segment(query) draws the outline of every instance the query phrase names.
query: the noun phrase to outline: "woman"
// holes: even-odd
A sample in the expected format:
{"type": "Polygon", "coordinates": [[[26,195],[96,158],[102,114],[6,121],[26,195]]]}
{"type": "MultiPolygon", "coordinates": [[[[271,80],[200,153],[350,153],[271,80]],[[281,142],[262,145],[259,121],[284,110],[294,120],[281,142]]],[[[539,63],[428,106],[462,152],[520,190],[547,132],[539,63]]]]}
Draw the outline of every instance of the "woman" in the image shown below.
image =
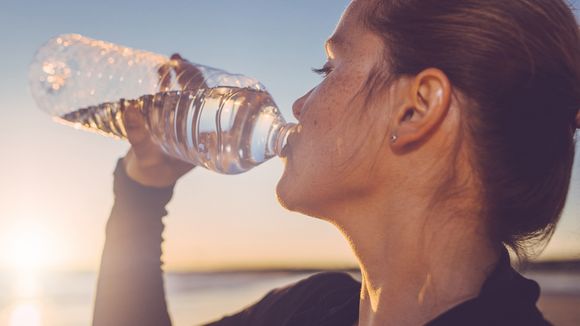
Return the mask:
{"type": "MultiPolygon", "coordinates": [[[[276,190],[280,201],[286,208],[331,222],[343,233],[359,260],[362,277],[360,284],[343,273],[320,274],[285,288],[273,290],[253,306],[210,325],[547,325],[536,305],[539,294],[538,284],[512,270],[505,247],[511,247],[521,256],[530,240],[541,242],[550,238],[565,203],[574,156],[575,131],[580,122],[580,40],[576,21],[568,6],[561,0],[353,0],[326,45],[328,61],[319,71],[326,79],[296,102],[292,109],[302,128],[289,139],[285,170],[276,190]]],[[[152,142],[139,114],[129,110],[125,116],[132,148],[115,171],[115,204],[109,221],[95,307],[94,325],[169,325],[160,264],[163,208],[171,196],[174,183],[193,167],[166,157],[152,142]]]]}

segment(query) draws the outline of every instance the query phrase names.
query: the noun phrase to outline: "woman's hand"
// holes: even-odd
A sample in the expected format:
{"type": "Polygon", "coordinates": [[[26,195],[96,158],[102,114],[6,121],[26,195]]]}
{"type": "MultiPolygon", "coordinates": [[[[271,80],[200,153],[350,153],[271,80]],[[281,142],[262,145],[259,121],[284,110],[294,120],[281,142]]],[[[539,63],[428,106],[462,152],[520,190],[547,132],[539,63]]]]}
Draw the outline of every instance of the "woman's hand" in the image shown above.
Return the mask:
{"type": "Polygon", "coordinates": [[[178,179],[192,169],[194,165],[185,162],[171,157],[164,153],[160,146],[153,142],[144,118],[137,105],[131,105],[125,108],[124,115],[124,122],[127,133],[127,137],[132,146],[126,155],[123,160],[127,174],[132,179],[145,186],[160,187],[166,187],[175,184],[178,179]]]}
{"type": "MultiPolygon", "coordinates": [[[[156,187],[165,187],[173,185],[182,176],[193,169],[194,165],[182,161],[171,157],[164,153],[160,146],[154,142],[145,122],[145,118],[141,112],[138,101],[129,101],[124,110],[123,119],[128,139],[132,147],[123,159],[128,176],[142,185],[156,187]]],[[[169,63],[159,68],[159,86],[160,91],[169,90],[172,83],[177,82],[182,89],[197,89],[205,86],[203,76],[199,70],[181,58],[178,54],[174,54],[169,63]],[[174,75],[175,80],[171,80],[174,75]]]]}

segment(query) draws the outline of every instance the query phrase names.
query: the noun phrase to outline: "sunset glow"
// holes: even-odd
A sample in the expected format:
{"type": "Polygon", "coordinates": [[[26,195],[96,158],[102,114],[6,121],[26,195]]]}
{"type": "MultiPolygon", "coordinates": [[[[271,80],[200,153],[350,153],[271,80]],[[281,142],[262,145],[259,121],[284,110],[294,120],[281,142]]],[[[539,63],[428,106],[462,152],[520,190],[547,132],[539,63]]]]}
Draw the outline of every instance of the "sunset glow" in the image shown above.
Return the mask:
{"type": "Polygon", "coordinates": [[[36,303],[25,303],[14,306],[11,311],[10,316],[9,326],[39,326],[43,325],[42,320],[42,316],[40,306],[36,303]]]}
{"type": "Polygon", "coordinates": [[[56,236],[56,232],[46,225],[34,220],[24,220],[16,222],[8,228],[1,231],[1,237],[0,266],[18,273],[33,273],[40,272],[47,269],[59,267],[63,260],[63,247],[60,240],[56,236]]]}

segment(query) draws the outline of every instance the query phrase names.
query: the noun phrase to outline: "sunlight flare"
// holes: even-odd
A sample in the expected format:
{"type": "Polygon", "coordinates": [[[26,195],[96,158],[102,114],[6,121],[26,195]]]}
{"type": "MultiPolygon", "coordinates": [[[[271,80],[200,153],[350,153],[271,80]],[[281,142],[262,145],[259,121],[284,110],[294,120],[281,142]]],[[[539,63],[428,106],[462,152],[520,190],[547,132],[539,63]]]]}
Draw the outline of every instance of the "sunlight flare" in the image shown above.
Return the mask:
{"type": "Polygon", "coordinates": [[[42,319],[41,309],[38,303],[23,303],[15,306],[10,315],[10,321],[9,326],[43,326],[42,319]]]}
{"type": "Polygon", "coordinates": [[[57,267],[63,262],[63,248],[61,245],[61,238],[56,238],[57,232],[39,221],[35,220],[21,220],[3,230],[0,239],[2,245],[0,251],[0,267],[21,273],[39,272],[51,268],[57,267]]]}

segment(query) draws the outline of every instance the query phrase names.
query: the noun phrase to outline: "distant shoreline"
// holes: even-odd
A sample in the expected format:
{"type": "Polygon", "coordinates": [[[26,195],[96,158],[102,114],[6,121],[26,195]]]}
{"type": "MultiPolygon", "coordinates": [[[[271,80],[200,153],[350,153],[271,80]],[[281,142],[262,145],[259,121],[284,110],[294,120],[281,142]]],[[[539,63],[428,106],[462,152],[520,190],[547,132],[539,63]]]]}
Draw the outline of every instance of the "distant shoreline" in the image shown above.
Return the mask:
{"type": "MultiPolygon", "coordinates": [[[[303,266],[291,267],[281,266],[283,267],[271,266],[266,266],[256,267],[245,267],[229,266],[210,268],[168,269],[164,272],[172,275],[189,274],[222,274],[226,275],[231,274],[249,273],[290,274],[306,274],[324,272],[335,272],[360,273],[359,267],[353,265],[344,267],[335,265],[327,267],[321,266],[305,267],[303,266]]],[[[559,260],[557,261],[539,261],[525,262],[520,265],[514,264],[516,270],[522,273],[533,272],[563,272],[580,273],[580,260],[559,260]]],[[[77,270],[64,270],[57,269],[44,271],[46,275],[57,274],[93,274],[98,272],[95,270],[87,270],[83,269],[77,270]]],[[[0,275],[4,274],[8,275],[13,273],[12,271],[0,269],[0,275]]]]}
{"type": "Polygon", "coordinates": [[[228,268],[220,269],[218,268],[209,270],[201,269],[199,270],[195,269],[183,271],[166,271],[166,273],[174,275],[187,274],[197,274],[201,275],[206,274],[223,274],[221,275],[235,274],[307,274],[325,272],[337,272],[356,273],[360,273],[360,268],[352,266],[354,267],[340,268],[265,268],[228,268]]]}
{"type": "Polygon", "coordinates": [[[568,260],[566,261],[549,261],[531,262],[523,263],[521,267],[517,269],[522,272],[541,271],[553,271],[580,272],[580,260],[568,260]]]}
{"type": "MultiPolygon", "coordinates": [[[[166,271],[174,275],[195,273],[198,274],[221,274],[258,273],[305,274],[323,272],[335,272],[360,273],[360,269],[356,266],[347,266],[343,268],[332,267],[328,268],[320,267],[303,267],[289,268],[285,267],[245,268],[226,268],[204,269],[195,269],[180,271],[166,271]]],[[[580,272],[580,260],[570,260],[566,261],[551,261],[529,262],[522,263],[517,269],[520,272],[580,272]]]]}

